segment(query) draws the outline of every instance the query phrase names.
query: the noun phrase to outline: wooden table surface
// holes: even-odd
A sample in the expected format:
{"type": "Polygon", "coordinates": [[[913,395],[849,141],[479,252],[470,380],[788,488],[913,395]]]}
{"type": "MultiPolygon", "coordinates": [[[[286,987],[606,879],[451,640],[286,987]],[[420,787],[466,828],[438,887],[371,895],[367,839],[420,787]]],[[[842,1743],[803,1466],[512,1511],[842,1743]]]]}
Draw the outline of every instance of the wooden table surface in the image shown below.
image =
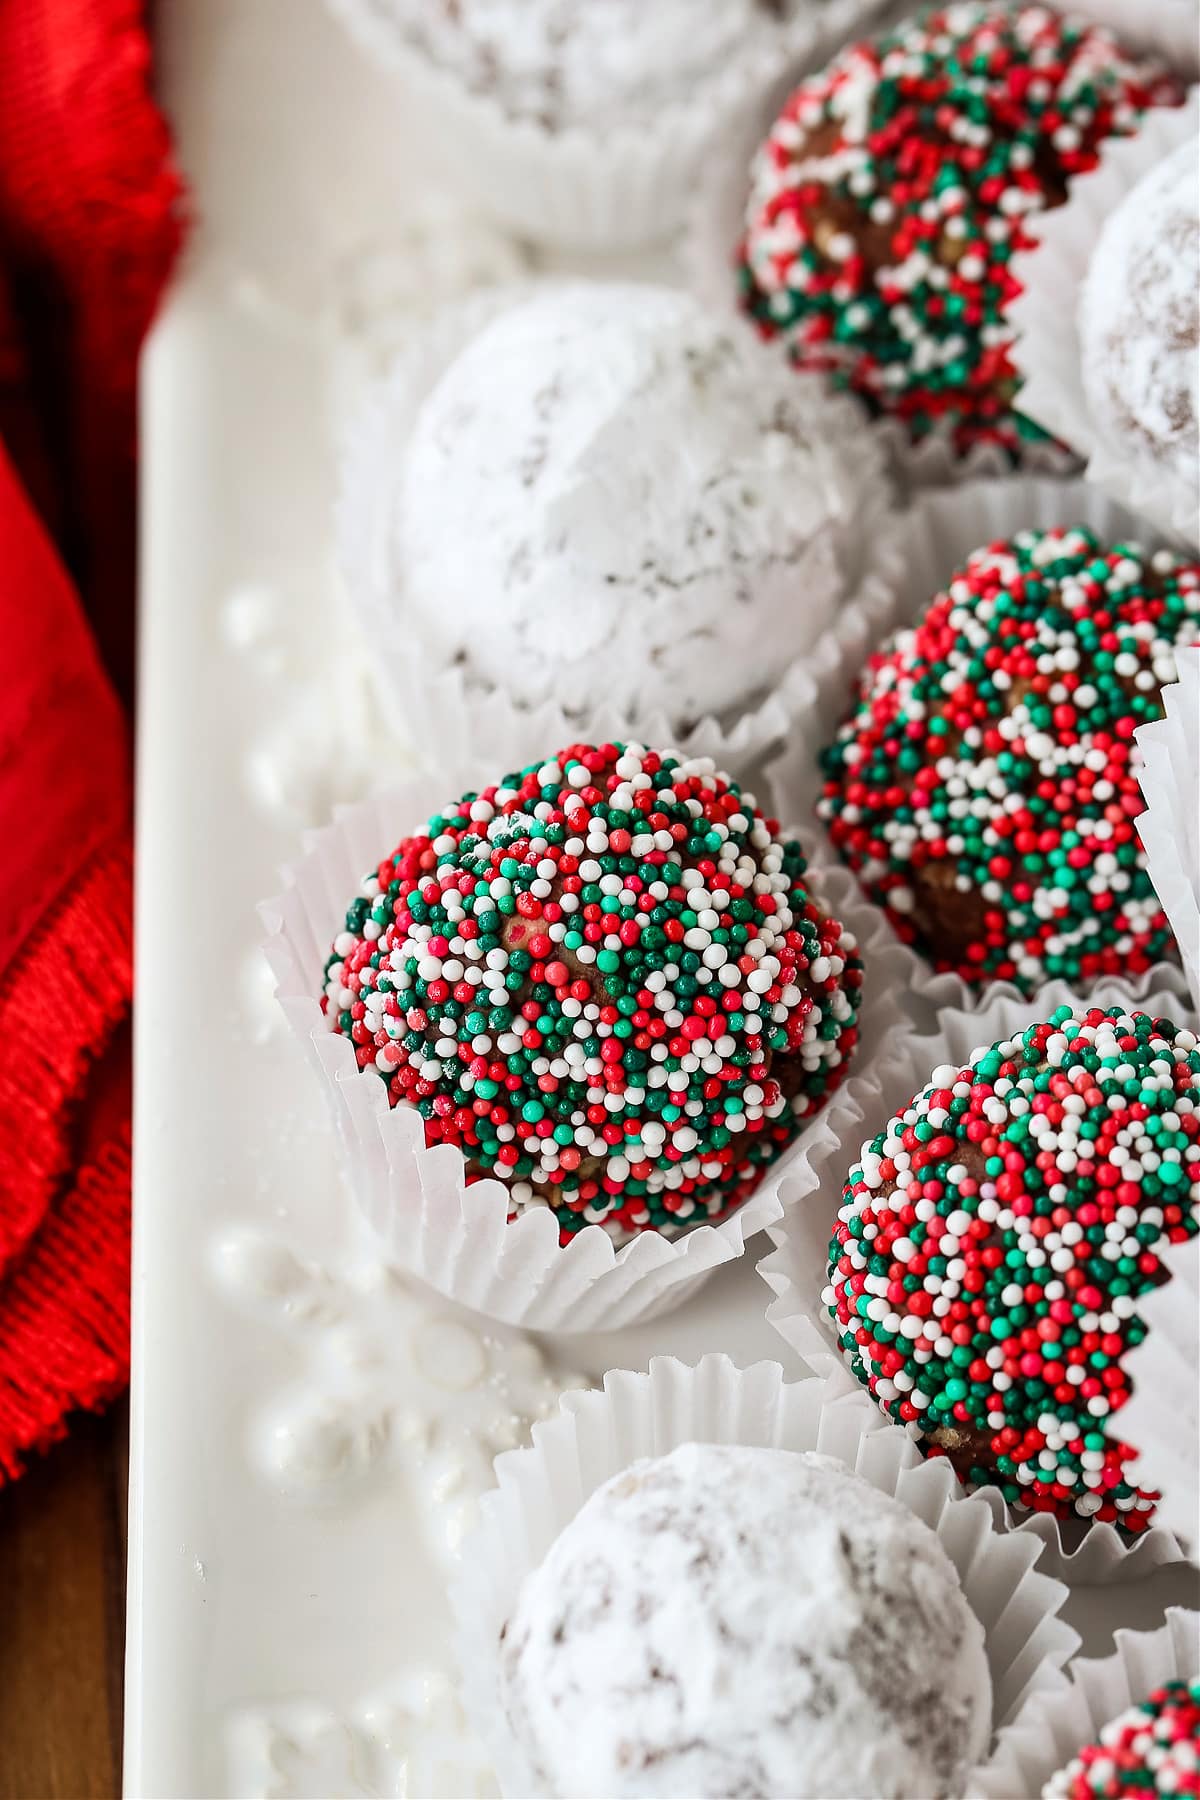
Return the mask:
{"type": "Polygon", "coordinates": [[[82,1417],[73,1422],[70,1438],[33,1464],[19,1481],[0,1491],[0,1800],[111,1800],[120,1794],[121,1772],[127,1435],[127,1410],[123,1403],[103,1418],[82,1417]]]}

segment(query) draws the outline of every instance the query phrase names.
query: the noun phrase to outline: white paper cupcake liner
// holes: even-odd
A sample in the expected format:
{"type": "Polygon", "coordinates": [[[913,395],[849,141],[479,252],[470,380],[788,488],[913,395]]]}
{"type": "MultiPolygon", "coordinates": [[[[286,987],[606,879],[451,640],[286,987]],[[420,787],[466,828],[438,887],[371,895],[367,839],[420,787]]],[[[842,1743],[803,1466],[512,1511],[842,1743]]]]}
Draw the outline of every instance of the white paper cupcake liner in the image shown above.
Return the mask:
{"type": "MultiPolygon", "coordinates": [[[[821,785],[818,755],[831,742],[848,709],[854,683],[869,654],[893,631],[915,624],[936,593],[973,550],[1025,528],[1083,524],[1113,540],[1132,538],[1153,551],[1163,540],[1124,507],[1087,482],[1012,474],[1002,480],[968,482],[947,490],[919,493],[906,511],[890,560],[901,569],[899,579],[881,574],[867,579],[852,605],[795,671],[791,700],[792,721],[787,752],[767,767],[780,814],[814,832],[815,855],[824,867],[837,864],[837,853],[825,830],[814,820],[821,785]]],[[[986,1003],[991,987],[973,988],[954,973],[934,973],[916,952],[914,983],[905,996],[908,1009],[922,1029],[931,1030],[939,1007],[970,1010],[986,1003]]],[[[1149,979],[1171,981],[1176,965],[1163,962],[1149,979]]]]}
{"type": "Polygon", "coordinates": [[[1122,1438],[1137,1448],[1140,1455],[1130,1467],[1131,1476],[1142,1485],[1156,1488],[1163,1495],[1157,1512],[1163,1524],[1176,1533],[1194,1559],[1200,1543],[1200,1237],[1171,1246],[1162,1258],[1171,1280],[1139,1301],[1139,1309],[1149,1328],[1147,1336],[1127,1359],[1133,1394],[1120,1415],[1122,1438]]]}
{"type": "Polygon", "coordinates": [[[973,1780],[1001,1755],[1038,1695],[1063,1691],[1062,1667],[1080,1640],[1058,1615],[1067,1590],[1036,1567],[1038,1546],[995,1531],[987,1505],[961,1496],[947,1470],[920,1462],[906,1436],[816,1379],[787,1384],[777,1363],[761,1363],[741,1371],[726,1356],[708,1355],[693,1368],[670,1358],[655,1358],[646,1373],[610,1372],[601,1392],[565,1395],[558,1416],[535,1426],[533,1447],[497,1459],[497,1488],[483,1498],[479,1529],[467,1546],[452,1594],[465,1703],[473,1724],[494,1760],[503,1794],[534,1797],[540,1790],[504,1720],[497,1698],[499,1638],[524,1580],[593,1491],[633,1461],[695,1441],[818,1451],[840,1458],[876,1489],[901,1501],[934,1530],[960,1575],[965,1596],[982,1624],[993,1686],[995,1738],[992,1755],[973,1780]]]}
{"type": "MultiPolygon", "coordinates": [[[[1097,169],[1073,181],[1066,205],[1030,219],[1029,232],[1038,239],[1036,249],[1013,259],[1013,273],[1022,290],[1006,311],[1016,336],[1012,357],[1022,380],[1019,410],[1085,458],[1087,479],[1182,542],[1200,543],[1200,500],[1190,482],[1173,479],[1169,471],[1130,456],[1103,436],[1092,417],[1084,390],[1078,316],[1083,283],[1101,229],[1139,179],[1181,143],[1195,141],[1200,124],[1200,104],[1195,89],[1184,107],[1151,109],[1134,136],[1106,142],[1097,169]]],[[[1159,8],[1142,6],[1139,15],[1148,20],[1158,17],[1159,8]]]]}
{"type": "MultiPolygon", "coordinates": [[[[706,172],[690,201],[680,250],[685,284],[712,310],[751,329],[740,312],[735,272],[736,254],[744,229],[752,160],[786,98],[787,90],[763,101],[731,141],[724,160],[706,172]]],[[[898,481],[912,491],[1011,475],[1012,461],[999,445],[978,443],[962,454],[942,435],[913,444],[903,422],[885,417],[869,423],[865,408],[855,400],[863,439],[871,438],[882,449],[898,481]]],[[[1057,443],[1032,443],[1022,450],[1023,468],[1030,475],[1065,476],[1078,467],[1078,458],[1057,443]]],[[[771,344],[782,360],[787,354],[781,339],[771,344]]]]}
{"type": "Polygon", "coordinates": [[[1200,647],[1190,647],[1176,653],[1178,681],[1163,689],[1165,718],[1137,730],[1136,737],[1145,761],[1140,779],[1147,808],[1137,821],[1152,881],[1177,939],[1196,1011],[1200,1011],[1200,647]]]}
{"type": "Polygon", "coordinates": [[[588,252],[630,250],[661,241],[677,228],[702,167],[738,129],[755,98],[789,71],[821,62],[832,47],[859,32],[882,0],[834,0],[800,5],[794,20],[760,48],[750,50],[647,123],[602,130],[571,126],[551,133],[532,121],[511,117],[493,96],[472,92],[454,72],[441,68],[406,40],[385,0],[329,0],[363,49],[391,74],[408,137],[427,145],[456,185],[474,204],[519,234],[556,247],[588,252]]]}
{"type": "Polygon", "coordinates": [[[976,1774],[968,1791],[970,1800],[1011,1800],[1017,1795],[1036,1800],[1052,1777],[1067,1766],[1082,1747],[1095,1742],[1106,1724],[1169,1681],[1191,1679],[1200,1668],[1200,1614],[1177,1607],[1168,1609],[1164,1625],[1152,1631],[1118,1630],[1114,1635],[1115,1653],[1102,1659],[1079,1659],[1072,1665],[1067,1689],[1034,1696],[1022,1717],[1004,1739],[991,1763],[976,1774]]]}
{"type": "MultiPolygon", "coordinates": [[[[613,701],[569,716],[553,695],[535,708],[518,708],[506,693],[467,683],[462,671],[423,646],[411,620],[403,617],[403,579],[393,535],[394,494],[405,445],[424,401],[457,354],[484,326],[535,291],[532,284],[477,293],[417,335],[361,411],[345,439],[336,523],[337,559],[349,598],[365,628],[387,714],[401,721],[417,759],[436,757],[446,742],[481,775],[521,766],[552,745],[636,737],[639,742],[675,744],[685,755],[712,755],[719,765],[754,773],[760,759],[789,738],[808,690],[799,660],[784,668],[771,690],[741,713],[704,717],[682,730],[660,711],[633,715],[613,701]]],[[[874,436],[864,435],[855,403],[827,393],[812,379],[813,404],[821,409],[822,438],[840,435],[850,447],[861,499],[842,549],[850,593],[828,630],[839,639],[845,626],[854,644],[859,597],[900,581],[903,519],[894,506],[884,457],[874,436]]]]}
{"type": "MultiPolygon", "coordinates": [[[[463,784],[456,771],[404,784],[340,813],[332,825],[310,835],[305,858],[285,873],[285,891],[260,909],[269,932],[265,951],[277,978],[277,998],[327,1097],[352,1195],[391,1259],[439,1292],[492,1318],[533,1329],[573,1332],[624,1326],[673,1308],[690,1296],[716,1267],[743,1254],[748,1239],[782,1216],[777,1177],[782,1168],[803,1167],[813,1125],[806,1128],[742,1206],[718,1225],[702,1225],[672,1240],[648,1231],[618,1249],[601,1225],[587,1226],[560,1248],[557,1220],[549,1209],[537,1208],[508,1223],[506,1187],[493,1178],[466,1185],[464,1158],[452,1147],[425,1148],[420,1114],[406,1106],[389,1107],[384,1083],[360,1071],[349,1039],[330,1030],[318,1004],[325,957],[364,872],[463,784]]],[[[859,939],[866,967],[859,1039],[849,1073],[818,1116],[851,1125],[872,1095],[876,1066],[885,1063],[910,1034],[895,995],[905,964],[844,871],[812,869],[812,893],[859,939]]]]}
{"type": "MultiPolygon", "coordinates": [[[[860,1113],[856,1142],[843,1117],[836,1135],[823,1129],[819,1115],[807,1135],[805,1156],[778,1186],[784,1217],[769,1229],[774,1249],[759,1265],[759,1271],[776,1296],[766,1316],[808,1368],[878,1411],[876,1403],[846,1366],[836,1332],[820,1298],[827,1281],[827,1255],[845,1178],[861,1149],[924,1088],[936,1066],[967,1061],[975,1049],[995,1043],[1049,1017],[1056,1007],[1078,999],[1063,982],[1052,982],[1028,1000],[1006,984],[996,984],[976,1010],[943,1009],[936,1033],[899,1044],[895,1055],[875,1064],[872,1105],[860,1113]]],[[[1185,1559],[1183,1547],[1169,1526],[1159,1522],[1128,1543],[1112,1523],[1061,1521],[1046,1514],[1024,1515],[1008,1508],[997,1489],[980,1489],[979,1494],[993,1510],[997,1521],[1019,1534],[1035,1536],[1045,1547],[1041,1567],[1073,1583],[1136,1579],[1157,1566],[1185,1559]]],[[[1182,973],[1158,970],[1131,984],[1112,979],[1098,983],[1087,998],[1090,1005],[1127,1004],[1155,1015],[1186,1021],[1188,1002],[1182,973]]],[[[1117,1415],[1122,1442],[1126,1440],[1127,1409],[1117,1415]]]]}

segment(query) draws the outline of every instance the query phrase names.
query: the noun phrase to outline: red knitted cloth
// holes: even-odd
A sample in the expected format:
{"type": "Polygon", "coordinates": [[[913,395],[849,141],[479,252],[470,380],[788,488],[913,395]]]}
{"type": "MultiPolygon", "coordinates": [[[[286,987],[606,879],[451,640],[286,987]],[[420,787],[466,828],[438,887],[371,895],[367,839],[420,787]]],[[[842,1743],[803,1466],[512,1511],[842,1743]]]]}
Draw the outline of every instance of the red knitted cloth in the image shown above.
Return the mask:
{"type": "Polygon", "coordinates": [[[61,1436],[72,1407],[97,1406],[121,1390],[128,1376],[130,1109],[128,1014],[132,990],[130,797],[126,721],[117,695],[133,691],[135,402],[137,351],[179,243],[178,189],[165,128],[147,93],[148,50],[138,0],[0,0],[0,953],[0,1483],[19,1472],[27,1455],[61,1436]]]}

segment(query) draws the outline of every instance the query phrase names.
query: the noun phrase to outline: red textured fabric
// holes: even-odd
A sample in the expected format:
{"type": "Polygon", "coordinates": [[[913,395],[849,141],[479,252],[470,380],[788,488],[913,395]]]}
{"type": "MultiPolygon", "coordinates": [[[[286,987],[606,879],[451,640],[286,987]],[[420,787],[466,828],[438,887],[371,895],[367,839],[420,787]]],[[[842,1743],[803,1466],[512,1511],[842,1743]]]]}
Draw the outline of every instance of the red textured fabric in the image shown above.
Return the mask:
{"type": "Polygon", "coordinates": [[[123,1387],[128,1375],[130,1112],[128,1017],[132,992],[132,862],[127,724],[118,696],[133,693],[136,356],[179,243],[179,183],[171,164],[167,131],[148,94],[148,49],[138,0],[0,0],[0,955],[0,1482],[18,1473],[28,1455],[61,1435],[72,1407],[100,1405],[123,1387]]]}

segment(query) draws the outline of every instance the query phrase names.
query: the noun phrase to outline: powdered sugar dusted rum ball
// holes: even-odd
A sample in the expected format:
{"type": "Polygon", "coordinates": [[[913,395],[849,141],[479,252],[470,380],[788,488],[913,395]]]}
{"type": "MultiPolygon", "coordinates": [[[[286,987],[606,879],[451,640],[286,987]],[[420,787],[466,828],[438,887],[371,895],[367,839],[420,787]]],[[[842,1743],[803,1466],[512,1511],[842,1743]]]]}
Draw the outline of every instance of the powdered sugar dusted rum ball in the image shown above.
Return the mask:
{"type": "Polygon", "coordinates": [[[552,1207],[564,1242],[588,1223],[601,1223],[619,1242],[648,1229],[670,1235],[726,1216],[750,1194],[766,1168],[841,1081],[856,1040],[862,966],[853,937],[824,914],[807,889],[804,855],[711,760],[612,745],[575,745],[448,806],[381,860],[353,898],[326,965],[323,1006],[332,1029],[351,1037],[365,1078],[385,1081],[390,1104],[415,1105],[424,1119],[426,1143],[459,1146],[471,1177],[495,1176],[509,1186],[510,1218],[532,1207],[552,1207]]]}
{"type": "Polygon", "coordinates": [[[902,936],[935,965],[975,984],[1002,978],[1030,991],[1055,976],[1085,987],[1105,974],[1138,974],[1177,950],[1165,914],[1151,883],[1135,820],[1143,810],[1135,729],[1162,714],[1161,688],[1175,679],[1174,649],[1200,639],[1200,565],[1164,551],[1150,555],[1134,543],[1103,544],[1088,527],[1026,531],[973,552],[913,628],[899,631],[871,657],[858,682],[851,711],[821,759],[825,782],[817,808],[838,850],[902,936]]]}
{"type": "Polygon", "coordinates": [[[1087,1746],[1044,1786],[1042,1800],[1147,1800],[1185,1800],[1200,1794],[1200,1677],[1172,1681],[1153,1691],[1144,1701],[1125,1710],[1104,1727],[1097,1742],[1087,1746]]]}
{"type": "Polygon", "coordinates": [[[409,44],[476,94],[492,98],[510,118],[527,121],[551,134],[570,128],[600,133],[622,128],[661,129],[661,113],[692,101],[697,90],[723,77],[729,65],[781,42],[786,24],[797,8],[796,0],[634,0],[354,0],[388,12],[409,44]]]}
{"type": "Polygon", "coordinates": [[[1188,141],[1139,182],[1106,225],[1093,255],[1083,294],[1080,325],[1084,385],[1092,415],[1111,447],[1154,475],[1165,478],[1184,496],[1195,522],[1200,493],[1200,162],[1195,141],[1188,141]]]}
{"type": "Polygon", "coordinates": [[[1151,1523],[1157,1494],[1137,1488],[1125,1470],[1137,1453],[1120,1439],[1120,1411],[1131,1394],[1125,1356],[1147,1336],[1138,1299],[1167,1279],[1159,1253],[1200,1230],[1200,1053],[1194,1033],[1142,1013],[1075,1003],[1015,1037],[975,1052],[967,1065],[936,1068],[926,1088],[863,1149],[847,1180],[829,1254],[829,1285],[823,1297],[851,1368],[886,1411],[931,1454],[945,1455],[969,1484],[996,1484],[1015,1507],[1116,1523],[1134,1535],[1151,1523]]]}
{"type": "Polygon", "coordinates": [[[503,1709],[543,1794],[562,1796],[832,1797],[872,1795],[884,1800],[961,1795],[969,1768],[985,1754],[990,1734],[991,1688],[983,1631],[934,1532],[907,1509],[826,1455],[739,1446],[686,1444],[662,1458],[637,1462],[595,1492],[526,1580],[503,1636],[500,1686],[503,1709]]]}
{"type": "Polygon", "coordinates": [[[457,661],[471,686],[507,693],[518,706],[535,706],[553,696],[575,717],[606,704],[632,720],[662,716],[678,731],[708,713],[733,714],[758,698],[830,622],[848,586],[856,492],[846,421],[813,381],[800,390],[769,353],[724,328],[687,295],[663,289],[593,284],[557,288],[504,313],[461,354],[426,402],[398,473],[391,560],[396,576],[397,628],[410,632],[444,665],[457,661]]]}
{"type": "Polygon", "coordinates": [[[1063,203],[1070,178],[1095,166],[1102,140],[1131,133],[1147,105],[1178,102],[1183,91],[1161,66],[1128,57],[1102,29],[1031,4],[1011,7],[967,1],[918,13],[881,37],[843,49],[825,71],[805,78],[787,102],[754,163],[741,260],[743,302],[765,336],[782,337],[799,367],[827,370],[881,413],[901,420],[913,442],[940,436],[962,454],[981,442],[1000,445],[1014,456],[1042,433],[1011,408],[1016,385],[1004,308],[1018,290],[1009,270],[1012,256],[1035,245],[1027,223],[1035,213],[1063,203]]]}

